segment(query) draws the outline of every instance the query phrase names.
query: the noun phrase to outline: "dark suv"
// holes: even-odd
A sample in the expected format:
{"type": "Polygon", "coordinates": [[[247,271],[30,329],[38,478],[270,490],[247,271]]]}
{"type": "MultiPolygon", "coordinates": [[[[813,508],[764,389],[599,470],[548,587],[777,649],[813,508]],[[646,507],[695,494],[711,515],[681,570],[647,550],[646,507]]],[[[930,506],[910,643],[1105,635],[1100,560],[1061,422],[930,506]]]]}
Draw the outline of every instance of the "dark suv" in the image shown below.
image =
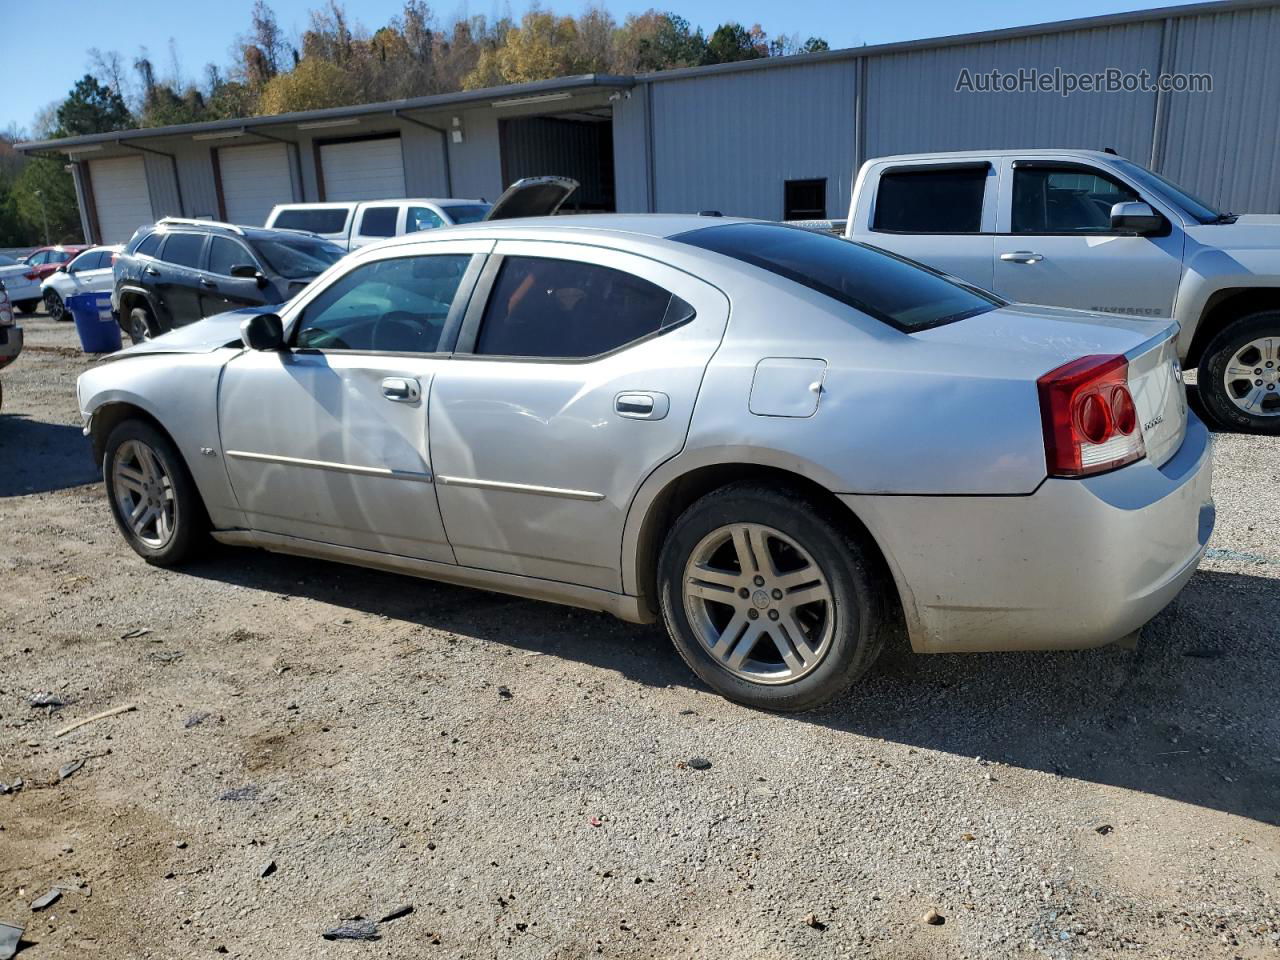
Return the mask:
{"type": "Polygon", "coordinates": [[[209,221],[167,218],[137,231],[114,263],[112,305],[121,326],[135,343],[212,315],[244,307],[272,305],[289,300],[319,274],[344,255],[342,248],[320,237],[298,231],[245,227],[209,221]]]}

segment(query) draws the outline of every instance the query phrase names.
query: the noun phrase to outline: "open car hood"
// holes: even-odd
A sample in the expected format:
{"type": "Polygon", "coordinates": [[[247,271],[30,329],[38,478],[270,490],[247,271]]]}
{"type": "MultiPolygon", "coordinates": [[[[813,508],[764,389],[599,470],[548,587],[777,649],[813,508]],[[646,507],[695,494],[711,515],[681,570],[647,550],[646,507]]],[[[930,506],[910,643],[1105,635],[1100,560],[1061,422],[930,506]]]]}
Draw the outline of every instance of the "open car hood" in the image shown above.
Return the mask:
{"type": "Polygon", "coordinates": [[[553,216],[579,186],[579,182],[567,177],[545,176],[521,179],[508,187],[493,205],[484,219],[488,221],[528,217],[553,216]]]}

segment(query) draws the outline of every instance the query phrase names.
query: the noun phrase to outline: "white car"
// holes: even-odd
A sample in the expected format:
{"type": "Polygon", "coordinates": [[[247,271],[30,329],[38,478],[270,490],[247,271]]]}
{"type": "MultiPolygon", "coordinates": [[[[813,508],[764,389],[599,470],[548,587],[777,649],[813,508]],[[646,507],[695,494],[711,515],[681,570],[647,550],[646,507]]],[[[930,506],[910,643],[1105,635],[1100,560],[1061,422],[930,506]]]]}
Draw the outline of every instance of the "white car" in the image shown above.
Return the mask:
{"type": "Polygon", "coordinates": [[[83,252],[48,276],[40,285],[40,294],[50,318],[56,321],[70,318],[65,306],[66,299],[71,296],[86,293],[111,292],[113,285],[113,266],[115,258],[123,249],[122,245],[93,247],[83,252]]]}
{"type": "Polygon", "coordinates": [[[11,304],[17,309],[32,307],[40,300],[40,283],[37,272],[24,261],[0,254],[0,281],[4,286],[11,304]]]}

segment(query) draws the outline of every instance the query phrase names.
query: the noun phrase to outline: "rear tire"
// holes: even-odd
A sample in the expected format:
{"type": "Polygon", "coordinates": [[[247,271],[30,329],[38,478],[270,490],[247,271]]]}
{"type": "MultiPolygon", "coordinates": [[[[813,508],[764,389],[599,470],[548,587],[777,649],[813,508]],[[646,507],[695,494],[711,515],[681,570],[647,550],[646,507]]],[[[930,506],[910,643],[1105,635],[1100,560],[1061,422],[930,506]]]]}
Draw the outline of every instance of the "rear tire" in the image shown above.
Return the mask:
{"type": "Polygon", "coordinates": [[[813,710],[841,695],[868,670],[882,648],[890,626],[889,585],[872,546],[851,532],[835,511],[791,491],[744,483],[717,490],[692,504],[674,524],[659,558],[658,583],[662,616],[678,652],[695,673],[722,696],[753,708],[781,711],[813,710]]]}
{"type": "Polygon", "coordinates": [[[60,295],[56,290],[49,289],[44,292],[43,300],[46,311],[51,319],[55,321],[71,320],[71,318],[60,295]]]}
{"type": "Polygon", "coordinates": [[[1249,315],[1229,324],[1211,339],[1200,359],[1198,370],[1198,389],[1205,408],[1219,425],[1228,429],[1265,434],[1280,434],[1280,311],[1271,310],[1249,315]]]}
{"type": "Polygon", "coordinates": [[[41,301],[38,299],[33,300],[30,299],[21,301],[14,301],[14,305],[21,313],[31,314],[35,313],[39,306],[41,301]]]}
{"type": "Polygon", "coordinates": [[[154,337],[154,328],[150,314],[145,307],[135,307],[129,311],[128,319],[127,332],[133,344],[142,343],[154,337]]]}
{"type": "Polygon", "coordinates": [[[105,445],[103,472],[108,499],[116,524],[131,548],[149,563],[161,566],[174,566],[190,559],[204,547],[209,524],[203,503],[183,459],[169,438],[146,421],[132,419],[123,421],[112,430],[105,445]]]}

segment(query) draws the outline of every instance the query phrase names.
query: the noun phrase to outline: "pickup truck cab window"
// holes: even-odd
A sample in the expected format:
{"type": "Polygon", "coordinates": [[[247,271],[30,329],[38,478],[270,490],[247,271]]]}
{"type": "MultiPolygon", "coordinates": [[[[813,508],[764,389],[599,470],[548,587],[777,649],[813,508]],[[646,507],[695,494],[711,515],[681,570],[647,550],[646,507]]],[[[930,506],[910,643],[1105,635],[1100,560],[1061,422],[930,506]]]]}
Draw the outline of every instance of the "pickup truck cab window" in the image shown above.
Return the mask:
{"type": "Polygon", "coordinates": [[[1010,232],[1017,234],[1067,234],[1090,233],[1106,234],[1116,232],[1111,225],[1110,212],[1114,203],[1142,201],[1137,192],[1113,178],[1094,168],[1072,165],[1028,164],[1020,163],[1014,166],[1010,232]]]}
{"type": "Polygon", "coordinates": [[[382,207],[369,207],[363,212],[359,229],[359,235],[367,237],[391,237],[396,235],[396,224],[399,208],[395,206],[384,206],[382,207]]]}
{"type": "Polygon", "coordinates": [[[346,208],[313,208],[311,209],[287,209],[280,212],[271,225],[275,228],[307,231],[320,234],[335,234],[344,232],[351,210],[346,208]]]}
{"type": "Polygon", "coordinates": [[[886,171],[880,176],[874,214],[873,230],[900,233],[971,234],[981,232],[982,215],[989,167],[984,164],[945,168],[904,168],[886,171]]]}

